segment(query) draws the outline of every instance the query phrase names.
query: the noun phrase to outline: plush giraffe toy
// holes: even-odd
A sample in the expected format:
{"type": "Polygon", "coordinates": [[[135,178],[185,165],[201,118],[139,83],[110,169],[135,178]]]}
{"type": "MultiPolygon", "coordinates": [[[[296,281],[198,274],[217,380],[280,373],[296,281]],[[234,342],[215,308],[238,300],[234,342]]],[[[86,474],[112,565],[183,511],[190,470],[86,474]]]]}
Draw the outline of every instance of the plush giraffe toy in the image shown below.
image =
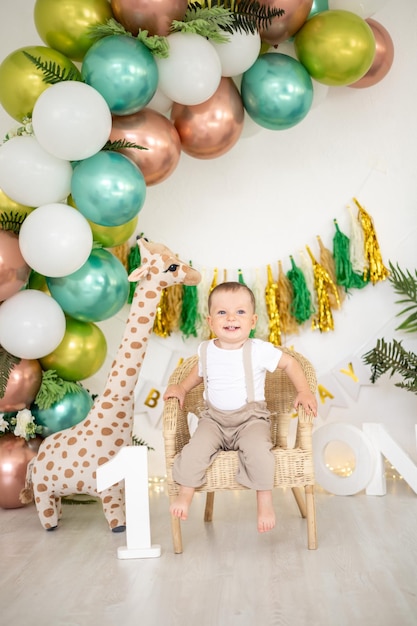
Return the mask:
{"type": "Polygon", "coordinates": [[[141,237],[138,241],[142,264],[128,276],[131,282],[139,281],[135,291],[123,337],[109,373],[103,393],[97,398],[85,419],[72,427],[53,434],[44,439],[35,458],[29,463],[25,488],[21,493],[21,501],[26,504],[34,499],[41,524],[47,531],[56,528],[61,514],[61,497],[78,493],[99,496],[102,502],[104,514],[112,531],[117,532],[123,531],[126,527],[123,483],[119,483],[98,494],[96,487],[96,469],[116,455],[120,448],[131,444],[134,407],[134,392],[146,351],[148,338],[151,333],[162,289],[174,284],[197,285],[201,278],[199,272],[182,262],[164,244],[150,243],[141,237]]]}

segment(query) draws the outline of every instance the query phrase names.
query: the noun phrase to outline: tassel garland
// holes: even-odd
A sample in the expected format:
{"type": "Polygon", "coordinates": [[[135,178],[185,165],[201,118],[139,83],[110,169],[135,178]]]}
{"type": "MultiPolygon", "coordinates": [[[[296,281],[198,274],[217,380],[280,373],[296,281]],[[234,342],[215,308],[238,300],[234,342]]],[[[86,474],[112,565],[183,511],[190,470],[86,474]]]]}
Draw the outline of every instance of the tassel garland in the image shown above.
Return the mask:
{"type": "MultiPolygon", "coordinates": [[[[317,240],[319,247],[319,263],[307,245],[308,256],[299,251],[300,262],[298,266],[291,254],[290,259],[291,267],[285,275],[282,262],[278,260],[278,279],[274,279],[271,264],[266,267],[266,286],[259,269],[255,269],[254,283],[251,287],[255,297],[258,320],[255,328],[251,332],[251,336],[267,340],[278,346],[282,344],[282,334],[296,334],[302,324],[311,318],[311,328],[325,332],[334,329],[332,309],[340,308],[341,303],[351,288],[361,289],[370,282],[375,283],[386,278],[390,271],[384,266],[372,219],[354,197],[359,217],[354,218],[350,209],[351,225],[350,238],[340,230],[338,223],[334,219],[333,252],[327,249],[318,235],[317,240]]],[[[207,325],[208,307],[208,296],[218,283],[228,281],[228,270],[223,269],[221,275],[217,266],[209,283],[206,270],[202,270],[202,281],[196,286],[175,285],[162,291],[154,323],[154,333],[162,337],[167,337],[173,332],[179,331],[186,337],[214,338],[207,325]]],[[[141,264],[139,248],[134,245],[127,256],[128,273],[141,264]]],[[[236,273],[238,282],[246,284],[242,270],[231,270],[236,273]]],[[[129,302],[131,303],[136,284],[130,282],[129,302]]]]}

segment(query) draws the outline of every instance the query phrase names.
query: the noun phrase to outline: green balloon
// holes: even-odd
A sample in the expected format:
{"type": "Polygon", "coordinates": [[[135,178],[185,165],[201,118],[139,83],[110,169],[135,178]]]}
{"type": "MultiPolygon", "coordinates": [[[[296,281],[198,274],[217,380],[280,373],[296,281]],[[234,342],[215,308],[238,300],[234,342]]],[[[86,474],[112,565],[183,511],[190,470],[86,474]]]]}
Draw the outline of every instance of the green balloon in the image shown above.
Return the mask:
{"type": "Polygon", "coordinates": [[[20,122],[31,116],[36,101],[42,92],[46,90],[50,85],[44,81],[44,74],[24,53],[26,52],[36,59],[40,58],[41,63],[48,65],[53,63],[63,71],[74,71],[81,81],[81,76],[79,71],[72,61],[58,51],[42,46],[29,46],[17,50],[9,54],[0,65],[0,103],[10,116],[20,122]]]}
{"type": "Polygon", "coordinates": [[[352,12],[341,10],[332,10],[319,13],[308,20],[295,36],[294,42],[296,55],[312,77],[318,82],[331,86],[344,86],[354,83],[367,73],[373,62],[376,50],[375,38],[372,30],[365,20],[352,12]]]}

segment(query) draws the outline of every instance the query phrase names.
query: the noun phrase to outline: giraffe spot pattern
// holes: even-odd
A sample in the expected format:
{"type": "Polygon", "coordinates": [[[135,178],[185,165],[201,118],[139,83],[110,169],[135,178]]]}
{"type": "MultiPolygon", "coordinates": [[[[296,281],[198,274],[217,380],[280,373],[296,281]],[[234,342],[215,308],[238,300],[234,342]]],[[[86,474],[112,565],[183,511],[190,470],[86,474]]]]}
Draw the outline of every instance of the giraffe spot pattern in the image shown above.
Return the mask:
{"type": "MultiPolygon", "coordinates": [[[[95,483],[96,475],[95,467],[105,463],[117,453],[121,446],[129,444],[132,427],[133,412],[132,407],[133,396],[132,383],[137,377],[143,362],[148,339],[141,325],[151,324],[155,316],[156,307],[162,289],[172,283],[181,281],[180,274],[192,270],[180,262],[180,270],[161,276],[161,271],[165,272],[175,256],[163,246],[156,244],[155,250],[149,251],[149,255],[142,254],[143,264],[148,270],[145,280],[140,282],[134,297],[134,306],[131,306],[129,332],[125,333],[118,354],[112,365],[108,383],[100,399],[94,404],[89,416],[82,423],[71,428],[69,434],[65,431],[55,434],[44,443],[39,453],[33,469],[35,495],[39,516],[44,519],[43,524],[46,528],[56,526],[56,518],[61,516],[62,510],[55,509],[54,502],[59,507],[60,498],[52,495],[46,484],[54,482],[55,493],[63,494],[74,488],[74,484],[68,485],[64,479],[77,478],[77,472],[84,475],[76,483],[79,492],[97,494],[95,483]],[[116,390],[128,392],[127,396],[120,397],[116,390]],[[103,447],[101,455],[94,453],[103,447]],[[61,464],[57,464],[54,460],[61,459],[61,464]],[[49,506],[45,495],[50,499],[49,506]]],[[[123,486],[116,485],[107,490],[105,514],[111,528],[125,524],[122,511],[124,501],[123,486]]]]}

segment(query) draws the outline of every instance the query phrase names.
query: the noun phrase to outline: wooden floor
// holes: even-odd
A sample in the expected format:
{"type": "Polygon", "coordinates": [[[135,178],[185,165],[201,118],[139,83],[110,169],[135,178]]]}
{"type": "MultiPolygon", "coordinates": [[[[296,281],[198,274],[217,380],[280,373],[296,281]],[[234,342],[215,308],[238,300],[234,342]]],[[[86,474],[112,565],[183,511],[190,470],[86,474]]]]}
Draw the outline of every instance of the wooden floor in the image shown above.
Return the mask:
{"type": "Polygon", "coordinates": [[[66,504],[59,529],[48,533],[41,528],[34,506],[0,512],[0,622],[9,626],[307,626],[415,626],[417,622],[417,497],[404,482],[399,480],[389,483],[386,497],[373,497],[360,494],[352,497],[332,496],[320,490],[317,494],[319,545],[318,551],[307,551],[304,522],[289,491],[276,491],[274,496],[278,518],[277,528],[269,534],[258,535],[255,524],[255,501],[253,492],[216,495],[214,523],[206,524],[202,521],[203,497],[197,493],[189,520],[183,524],[184,554],[174,556],[171,545],[167,495],[150,489],[152,543],[162,545],[160,558],[121,560],[117,558],[117,548],[126,544],[125,535],[112,534],[108,529],[99,504],[66,504]]]}

